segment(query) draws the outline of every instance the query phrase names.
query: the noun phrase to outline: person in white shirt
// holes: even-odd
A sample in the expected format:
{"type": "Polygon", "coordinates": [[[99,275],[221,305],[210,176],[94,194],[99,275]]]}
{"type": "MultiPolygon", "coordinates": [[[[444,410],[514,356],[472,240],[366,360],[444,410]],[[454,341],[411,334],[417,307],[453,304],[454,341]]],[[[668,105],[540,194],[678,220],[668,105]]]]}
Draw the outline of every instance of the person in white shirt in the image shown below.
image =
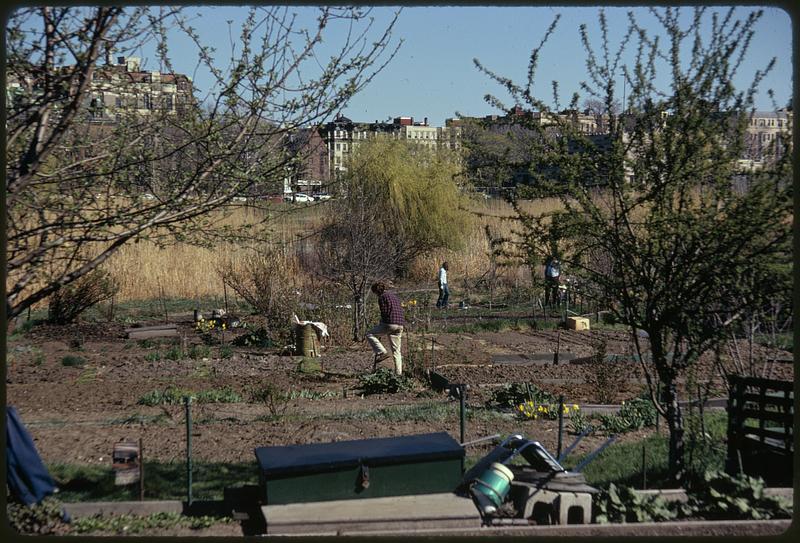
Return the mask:
{"type": "Polygon", "coordinates": [[[447,278],[448,263],[444,262],[439,270],[438,277],[438,284],[439,294],[436,305],[437,308],[447,308],[448,303],[449,293],[447,278]]]}
{"type": "Polygon", "coordinates": [[[545,305],[553,305],[560,304],[559,287],[560,283],[561,267],[558,257],[552,256],[546,260],[545,267],[545,305]]]}

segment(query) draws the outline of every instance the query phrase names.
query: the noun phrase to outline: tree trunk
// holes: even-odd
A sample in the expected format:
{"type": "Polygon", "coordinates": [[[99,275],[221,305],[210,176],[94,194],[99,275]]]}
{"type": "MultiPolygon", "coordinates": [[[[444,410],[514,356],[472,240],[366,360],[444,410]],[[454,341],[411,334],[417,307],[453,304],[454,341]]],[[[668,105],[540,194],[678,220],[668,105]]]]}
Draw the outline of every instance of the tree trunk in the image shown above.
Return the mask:
{"type": "Polygon", "coordinates": [[[358,293],[354,295],[353,304],[353,341],[356,342],[360,341],[362,334],[363,297],[358,293]]]}
{"type": "Polygon", "coordinates": [[[672,375],[664,383],[664,399],[666,403],[667,411],[667,421],[669,432],[669,448],[668,463],[670,480],[679,487],[684,483],[685,475],[684,448],[684,429],[681,409],[678,403],[678,395],[677,386],[672,375]]]}
{"type": "Polygon", "coordinates": [[[651,353],[653,362],[661,384],[661,397],[657,399],[666,409],[666,419],[669,436],[668,467],[670,481],[680,487],[685,477],[684,440],[684,430],[682,414],[678,403],[677,376],[675,371],[668,362],[663,331],[659,328],[654,326],[648,326],[651,353]]]}

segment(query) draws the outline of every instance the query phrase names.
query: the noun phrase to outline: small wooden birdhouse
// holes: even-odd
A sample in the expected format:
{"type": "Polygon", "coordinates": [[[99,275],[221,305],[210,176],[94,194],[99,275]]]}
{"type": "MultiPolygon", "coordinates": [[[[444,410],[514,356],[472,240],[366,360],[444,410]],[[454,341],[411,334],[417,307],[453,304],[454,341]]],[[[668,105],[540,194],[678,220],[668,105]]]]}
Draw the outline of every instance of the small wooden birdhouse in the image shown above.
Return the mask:
{"type": "Polygon", "coordinates": [[[112,469],[115,474],[115,485],[127,485],[139,481],[140,475],[140,451],[139,444],[135,442],[123,440],[114,444],[112,455],[112,469]]]}

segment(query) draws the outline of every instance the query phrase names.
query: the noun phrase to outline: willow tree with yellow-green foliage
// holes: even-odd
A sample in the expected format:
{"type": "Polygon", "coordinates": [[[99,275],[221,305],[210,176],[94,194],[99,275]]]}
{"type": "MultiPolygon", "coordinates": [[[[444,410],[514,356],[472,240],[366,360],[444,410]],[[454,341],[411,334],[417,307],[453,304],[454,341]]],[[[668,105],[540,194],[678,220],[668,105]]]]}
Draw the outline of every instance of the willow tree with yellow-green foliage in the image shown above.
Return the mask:
{"type": "Polygon", "coordinates": [[[377,137],[356,145],[337,181],[335,189],[337,196],[330,204],[318,247],[319,269],[323,276],[346,287],[353,296],[353,340],[360,339],[364,331],[365,311],[364,302],[372,282],[379,279],[392,280],[402,277],[413,259],[436,249],[458,249],[463,245],[470,218],[463,206],[463,196],[460,188],[459,165],[455,155],[444,149],[437,149],[386,137],[377,137]]]}
{"type": "MultiPolygon", "coordinates": [[[[676,484],[685,482],[684,431],[678,384],[703,354],[717,352],[746,319],[778,297],[791,305],[793,196],[790,111],[783,114],[789,122],[788,135],[765,149],[759,169],[744,168],[741,159],[751,142],[748,132],[760,83],[776,62],[766,58],[762,68],[750,74],[740,73],[762,11],[739,18],[733,8],[723,12],[698,7],[687,18],[677,9],[650,10],[659,25],[647,29],[630,12],[628,31],[612,46],[604,13],[600,11],[600,44],[595,47],[586,26],[581,26],[588,80],[581,85],[583,91],[605,104],[606,127],[603,134],[586,135],[576,123],[578,94],[564,110],[558,102],[558,85],[553,82],[553,108],[533,92],[539,58],[556,21],[531,55],[527,81],[521,86],[484,68],[485,72],[506,89],[517,103],[542,114],[516,117],[530,132],[532,193],[561,196],[564,212],[535,215],[518,210],[524,258],[541,258],[555,248],[569,273],[582,277],[621,322],[628,326],[654,403],[669,429],[669,468],[676,484]],[[623,112],[614,111],[621,78],[628,88],[623,112]]],[[[486,99],[508,111],[495,97],[486,99]]]]}

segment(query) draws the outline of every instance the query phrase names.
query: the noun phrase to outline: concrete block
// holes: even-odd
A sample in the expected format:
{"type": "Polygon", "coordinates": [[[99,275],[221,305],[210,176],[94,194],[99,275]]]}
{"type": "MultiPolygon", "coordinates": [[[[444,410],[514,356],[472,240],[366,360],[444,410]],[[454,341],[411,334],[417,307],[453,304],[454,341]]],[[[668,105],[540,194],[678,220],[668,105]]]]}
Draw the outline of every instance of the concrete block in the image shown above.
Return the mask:
{"type": "Polygon", "coordinates": [[[561,525],[574,524],[590,524],[592,517],[592,497],[591,493],[575,492],[553,491],[542,489],[529,485],[516,485],[512,484],[512,497],[516,509],[526,519],[532,519],[538,524],[557,524],[561,525]]]}
{"type": "Polygon", "coordinates": [[[588,318],[582,317],[567,317],[567,325],[568,329],[573,330],[590,330],[590,322],[588,318]]]}

